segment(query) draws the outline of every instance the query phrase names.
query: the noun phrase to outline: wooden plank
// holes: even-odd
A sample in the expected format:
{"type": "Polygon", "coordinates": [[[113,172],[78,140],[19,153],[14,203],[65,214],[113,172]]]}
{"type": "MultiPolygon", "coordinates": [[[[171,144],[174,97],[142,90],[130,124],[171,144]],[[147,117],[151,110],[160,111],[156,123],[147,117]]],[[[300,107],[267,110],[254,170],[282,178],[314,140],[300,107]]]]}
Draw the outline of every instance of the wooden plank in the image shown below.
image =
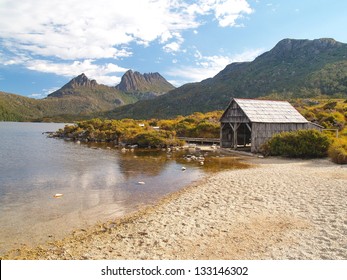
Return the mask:
{"type": "Polygon", "coordinates": [[[190,142],[207,143],[220,143],[220,138],[197,138],[181,137],[176,137],[180,140],[181,140],[185,141],[189,143],[190,142]]]}

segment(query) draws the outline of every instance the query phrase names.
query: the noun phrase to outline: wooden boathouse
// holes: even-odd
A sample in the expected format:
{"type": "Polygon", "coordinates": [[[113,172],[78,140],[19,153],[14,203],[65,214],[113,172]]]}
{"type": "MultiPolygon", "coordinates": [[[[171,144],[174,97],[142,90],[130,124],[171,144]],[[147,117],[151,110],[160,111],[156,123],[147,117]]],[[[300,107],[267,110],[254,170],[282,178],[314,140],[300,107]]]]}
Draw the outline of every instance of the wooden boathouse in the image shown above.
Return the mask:
{"type": "Polygon", "coordinates": [[[231,148],[246,147],[250,145],[252,152],[258,152],[261,145],[275,134],[285,131],[291,131],[303,129],[319,128],[318,126],[308,121],[287,101],[278,101],[245,99],[233,98],[220,119],[221,124],[220,133],[220,145],[224,148],[231,148]]]}

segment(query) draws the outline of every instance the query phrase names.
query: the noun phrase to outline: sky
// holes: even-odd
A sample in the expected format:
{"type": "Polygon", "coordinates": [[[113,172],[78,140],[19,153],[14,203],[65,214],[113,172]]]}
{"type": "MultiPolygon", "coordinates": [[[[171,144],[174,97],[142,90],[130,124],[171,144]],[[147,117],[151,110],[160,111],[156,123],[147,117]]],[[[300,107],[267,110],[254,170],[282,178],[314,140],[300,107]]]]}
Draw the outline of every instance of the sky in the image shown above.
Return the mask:
{"type": "Polygon", "coordinates": [[[43,98],[83,72],[91,79],[95,79],[98,83],[113,86],[118,84],[123,74],[129,69],[143,73],[158,72],[174,85],[178,86],[212,77],[231,63],[236,62],[251,61],[264,52],[268,51],[284,38],[303,39],[333,38],[338,41],[347,43],[347,1],[339,0],[176,0],[100,0],[96,1],[84,0],[0,0],[0,91],[18,94],[34,98],[43,98]]]}

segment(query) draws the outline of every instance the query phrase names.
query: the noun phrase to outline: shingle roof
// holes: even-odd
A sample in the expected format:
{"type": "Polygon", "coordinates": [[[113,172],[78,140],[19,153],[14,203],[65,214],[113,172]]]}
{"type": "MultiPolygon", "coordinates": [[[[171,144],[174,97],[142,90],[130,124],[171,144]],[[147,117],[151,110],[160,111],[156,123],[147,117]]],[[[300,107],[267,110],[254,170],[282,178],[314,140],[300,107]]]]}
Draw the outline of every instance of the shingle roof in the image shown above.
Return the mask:
{"type": "Polygon", "coordinates": [[[308,122],[289,102],[285,101],[253,100],[255,99],[239,99],[235,98],[234,100],[240,107],[244,112],[251,122],[277,123],[306,123],[308,122]]]}

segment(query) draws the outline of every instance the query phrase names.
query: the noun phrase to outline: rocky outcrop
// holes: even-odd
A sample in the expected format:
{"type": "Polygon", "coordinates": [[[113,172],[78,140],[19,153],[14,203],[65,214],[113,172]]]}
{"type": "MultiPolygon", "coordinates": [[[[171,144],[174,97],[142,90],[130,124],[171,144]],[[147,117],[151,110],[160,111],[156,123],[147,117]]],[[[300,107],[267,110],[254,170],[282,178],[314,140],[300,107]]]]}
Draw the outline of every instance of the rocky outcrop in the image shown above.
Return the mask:
{"type": "Polygon", "coordinates": [[[148,73],[142,74],[136,71],[129,70],[122,76],[120,84],[115,87],[119,90],[130,93],[152,93],[158,95],[165,93],[175,88],[172,84],[171,84],[163,77],[158,73],[148,73]]]}
{"type": "Polygon", "coordinates": [[[98,86],[98,84],[95,80],[91,80],[83,73],[78,76],[74,78],[65,85],[60,89],[48,95],[48,97],[61,97],[65,95],[74,94],[74,90],[73,89],[80,87],[91,88],[89,89],[94,88],[98,86]]]}
{"type": "Polygon", "coordinates": [[[92,87],[94,87],[98,85],[96,81],[97,80],[92,80],[88,79],[86,75],[83,72],[82,74],[71,80],[68,84],[68,85],[70,84],[72,88],[73,88],[77,86],[92,87]]]}

